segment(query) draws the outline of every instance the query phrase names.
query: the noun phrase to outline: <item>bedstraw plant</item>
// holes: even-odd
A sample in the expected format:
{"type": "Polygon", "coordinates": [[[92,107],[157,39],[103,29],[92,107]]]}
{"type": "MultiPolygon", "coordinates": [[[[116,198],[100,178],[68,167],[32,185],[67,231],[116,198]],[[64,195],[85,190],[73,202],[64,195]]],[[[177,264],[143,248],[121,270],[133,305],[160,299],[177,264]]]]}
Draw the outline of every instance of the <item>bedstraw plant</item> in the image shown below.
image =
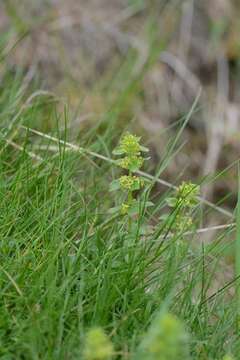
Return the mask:
{"type": "MultiPolygon", "coordinates": [[[[199,197],[200,189],[199,185],[195,184],[191,182],[181,182],[183,183],[179,186],[177,188],[174,195],[166,199],[167,204],[172,210],[173,216],[173,220],[171,223],[171,231],[175,232],[179,232],[181,233],[194,227],[193,216],[192,218],[192,213],[194,209],[199,202],[198,197],[199,197]]],[[[162,216],[162,220],[169,218],[169,214],[162,216]]]]}
{"type": "MultiPolygon", "coordinates": [[[[136,196],[136,192],[143,188],[146,182],[146,180],[141,177],[136,175],[136,172],[141,168],[143,164],[146,159],[141,154],[149,151],[148,149],[140,144],[140,138],[127,132],[121,139],[119,145],[113,150],[113,154],[117,156],[121,156],[121,159],[116,160],[116,164],[126,171],[126,173],[122,175],[117,179],[112,182],[110,186],[110,191],[121,190],[124,195],[124,199],[120,207],[113,208],[114,210],[119,211],[121,215],[128,217],[129,221],[129,228],[131,227],[132,217],[138,213],[139,209],[139,204],[136,196]]],[[[151,205],[148,202],[147,205],[151,205]]]]}

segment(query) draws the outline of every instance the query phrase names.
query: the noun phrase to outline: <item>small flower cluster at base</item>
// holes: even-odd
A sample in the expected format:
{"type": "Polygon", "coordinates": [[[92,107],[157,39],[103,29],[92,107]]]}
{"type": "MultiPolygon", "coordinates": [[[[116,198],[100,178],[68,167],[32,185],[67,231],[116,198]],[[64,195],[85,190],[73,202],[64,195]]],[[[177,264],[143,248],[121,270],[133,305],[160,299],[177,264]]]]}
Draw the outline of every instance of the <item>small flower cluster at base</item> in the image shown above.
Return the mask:
{"type": "Polygon", "coordinates": [[[110,359],[113,354],[114,351],[112,343],[104,332],[100,327],[96,327],[89,330],[86,335],[84,353],[83,351],[83,356],[84,360],[106,360],[110,359]]]}
{"type": "Polygon", "coordinates": [[[149,331],[149,337],[147,333],[147,339],[146,343],[144,347],[144,355],[146,355],[142,357],[145,360],[185,360],[189,359],[188,338],[183,325],[180,320],[179,320],[174,316],[172,314],[166,313],[155,320],[149,331]]]}

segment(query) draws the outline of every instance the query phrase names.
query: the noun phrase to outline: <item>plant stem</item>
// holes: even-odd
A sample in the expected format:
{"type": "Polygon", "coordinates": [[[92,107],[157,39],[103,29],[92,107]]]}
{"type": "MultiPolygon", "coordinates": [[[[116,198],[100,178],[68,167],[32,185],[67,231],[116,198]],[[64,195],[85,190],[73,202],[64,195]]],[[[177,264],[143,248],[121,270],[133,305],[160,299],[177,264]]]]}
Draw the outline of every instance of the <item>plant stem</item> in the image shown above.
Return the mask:
{"type": "MultiPolygon", "coordinates": [[[[128,204],[131,206],[133,200],[133,196],[131,191],[129,191],[128,194],[128,204]]],[[[132,219],[130,215],[128,217],[128,229],[129,233],[130,233],[132,225],[132,219]]]]}

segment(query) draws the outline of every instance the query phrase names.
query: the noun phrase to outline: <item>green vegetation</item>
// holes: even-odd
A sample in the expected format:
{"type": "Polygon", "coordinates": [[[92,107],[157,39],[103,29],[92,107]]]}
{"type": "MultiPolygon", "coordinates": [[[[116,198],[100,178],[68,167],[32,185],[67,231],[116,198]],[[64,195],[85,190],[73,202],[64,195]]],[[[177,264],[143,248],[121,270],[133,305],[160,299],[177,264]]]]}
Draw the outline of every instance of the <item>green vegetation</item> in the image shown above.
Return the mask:
{"type": "MultiPolygon", "coordinates": [[[[117,5],[112,27],[102,21],[88,16],[92,11],[91,3],[85,18],[81,8],[75,15],[75,1],[52,2],[44,0],[42,14],[38,16],[41,2],[24,0],[21,4],[15,0],[3,0],[4,7],[10,26],[0,37],[0,310],[0,360],[238,360],[240,352],[240,192],[235,212],[226,209],[224,205],[235,207],[235,193],[216,194],[212,203],[201,198],[201,189],[210,182],[237,177],[233,164],[211,177],[194,177],[194,160],[186,173],[184,160],[173,170],[169,169],[181,153],[187,161],[197,132],[203,137],[200,122],[185,129],[193,117],[203,113],[211,119],[220,115],[205,110],[215,107],[214,91],[206,80],[213,71],[212,56],[206,61],[196,52],[196,72],[168,52],[168,44],[178,29],[175,23],[180,13],[187,17],[182,2],[165,0],[153,2],[131,0],[120,13],[117,5]],[[52,93],[38,88],[38,76],[45,81],[49,74],[49,84],[56,82],[61,99],[52,93]],[[111,40],[103,51],[98,51],[98,46],[108,32],[111,40]],[[202,82],[205,89],[203,102],[198,87],[202,82]],[[194,138],[186,148],[186,133],[194,138]],[[149,134],[140,126],[148,118],[144,128],[151,126],[149,134]],[[79,50],[75,41],[81,32],[80,41],[79,50]],[[155,114],[163,123],[154,122],[155,114]],[[197,76],[203,72],[203,82],[197,76]]],[[[230,53],[231,92],[239,89],[238,41],[232,45],[232,35],[227,23],[216,20],[209,24],[210,41],[200,49],[217,47],[223,36],[226,41],[224,53],[230,53]]],[[[199,160],[198,146],[205,155],[207,144],[200,142],[193,151],[199,160]]],[[[235,113],[231,103],[223,118],[235,113]]],[[[190,17],[202,10],[200,5],[189,12],[190,17]]],[[[238,34],[238,16],[232,32],[238,34]]],[[[185,44],[188,51],[191,59],[191,44],[185,44]]],[[[170,49],[184,41],[181,37],[170,49]]],[[[214,50],[216,59],[223,52],[214,50]]],[[[221,58],[216,72],[221,73],[221,58]]],[[[237,142],[237,131],[230,129],[233,133],[237,142]]],[[[227,163],[237,162],[234,156],[227,163]]],[[[222,87],[220,80],[216,91],[222,87]]],[[[193,7],[193,1],[185,4],[193,7]]],[[[196,24],[194,16],[190,22],[196,24]]]]}
{"type": "MultiPolygon", "coordinates": [[[[132,216],[139,214],[139,205],[138,201],[134,197],[134,193],[139,190],[143,188],[145,181],[144,179],[140,177],[132,174],[141,169],[144,159],[141,155],[141,152],[146,152],[149,150],[139,144],[140,139],[134,135],[129,134],[125,134],[121,140],[119,145],[113,152],[114,155],[124,155],[126,156],[115,163],[128,171],[128,175],[122,175],[119,179],[113,180],[110,186],[110,190],[113,191],[121,189],[126,195],[127,199],[124,200],[120,207],[116,207],[111,210],[118,211],[123,215],[128,215],[129,219],[129,231],[131,230],[132,220],[132,216]]],[[[146,204],[151,205],[149,202],[146,204]]]]}
{"type": "MultiPolygon", "coordinates": [[[[202,203],[199,197],[199,186],[185,182],[176,189],[159,193],[156,188],[160,171],[151,177],[148,173],[147,162],[145,172],[139,170],[143,164],[142,152],[148,150],[140,145],[140,137],[124,133],[113,154],[123,156],[121,160],[111,159],[109,155],[119,141],[117,132],[107,126],[100,133],[99,129],[86,130],[74,144],[67,141],[68,136],[66,128],[68,117],[67,110],[62,119],[55,107],[53,97],[44,93],[26,94],[21,86],[21,75],[14,76],[5,76],[7,86],[1,86],[1,109],[0,236],[1,252],[0,275],[1,290],[0,325],[0,358],[5,359],[141,359],[147,360],[194,359],[229,359],[228,353],[238,356],[239,351],[237,306],[239,302],[228,290],[234,288],[236,281],[216,285],[217,277],[223,270],[223,262],[227,249],[232,246],[234,235],[234,225],[216,234],[215,240],[208,244],[201,244],[198,237],[198,228],[209,208],[202,203]],[[109,192],[111,182],[116,185],[115,179],[123,191],[109,192]],[[133,204],[136,211],[123,211],[122,204],[123,200],[129,210],[133,204]],[[51,116],[51,127],[41,120],[51,116]],[[117,203],[121,211],[109,211],[117,203]],[[43,131],[48,125],[48,135],[43,131]],[[107,132],[108,142],[103,141],[107,132]]],[[[182,127],[177,138],[172,139],[166,162],[170,161],[179,145],[182,127]]]]}

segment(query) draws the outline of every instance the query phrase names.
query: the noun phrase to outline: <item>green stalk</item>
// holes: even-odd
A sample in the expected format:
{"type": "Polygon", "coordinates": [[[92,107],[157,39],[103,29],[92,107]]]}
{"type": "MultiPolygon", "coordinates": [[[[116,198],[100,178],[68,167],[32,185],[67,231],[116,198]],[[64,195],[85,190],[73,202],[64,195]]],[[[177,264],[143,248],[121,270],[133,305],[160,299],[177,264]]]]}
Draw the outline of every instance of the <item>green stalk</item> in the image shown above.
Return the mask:
{"type": "MultiPolygon", "coordinates": [[[[133,195],[132,191],[129,191],[128,194],[128,204],[130,204],[131,206],[133,199],[133,195]]],[[[128,230],[129,234],[131,232],[132,224],[132,219],[130,215],[129,214],[128,223],[128,230]]],[[[129,169],[128,174],[130,176],[132,176],[132,173],[129,169]]]]}
{"type": "Polygon", "coordinates": [[[236,282],[236,290],[237,308],[237,328],[239,331],[240,325],[240,288],[239,284],[240,270],[240,186],[239,169],[239,165],[238,168],[238,199],[236,211],[236,246],[235,269],[235,273],[237,281],[236,282]]]}
{"type": "MultiPolygon", "coordinates": [[[[128,229],[129,233],[130,233],[132,225],[132,219],[130,215],[128,217],[128,229]]],[[[133,196],[131,191],[129,191],[128,194],[128,204],[132,204],[133,196]]]]}

